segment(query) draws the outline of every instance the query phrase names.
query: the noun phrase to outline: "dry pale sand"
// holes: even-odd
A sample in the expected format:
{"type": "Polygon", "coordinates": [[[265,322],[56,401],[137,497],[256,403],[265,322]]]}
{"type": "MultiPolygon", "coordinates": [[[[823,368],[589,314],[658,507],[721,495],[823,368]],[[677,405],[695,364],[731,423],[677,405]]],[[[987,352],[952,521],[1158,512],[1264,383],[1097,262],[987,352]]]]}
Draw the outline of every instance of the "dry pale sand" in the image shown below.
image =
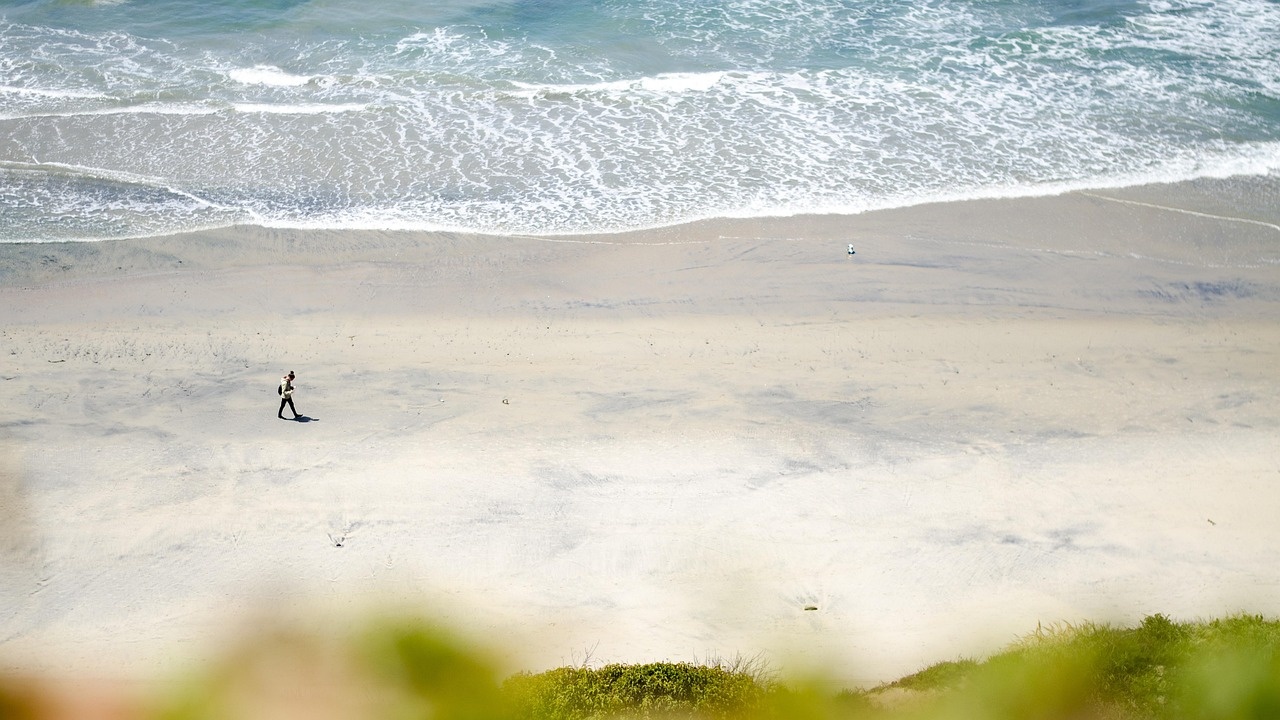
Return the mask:
{"type": "Polygon", "coordinates": [[[1158,611],[1184,620],[1240,610],[1280,613],[1280,210],[1280,178],[1257,178],[1021,200],[955,203],[856,216],[710,222],[628,235],[549,239],[242,229],[132,242],[0,246],[0,665],[32,672],[152,675],[209,655],[239,618],[263,610],[341,625],[373,604],[419,606],[505,646],[509,665],[534,670],[575,662],[690,660],[760,654],[777,669],[819,663],[845,681],[889,679],[935,661],[990,651],[1045,621],[1133,620],[1158,611]],[[305,423],[276,420],[276,382],[293,368],[305,423]]]}

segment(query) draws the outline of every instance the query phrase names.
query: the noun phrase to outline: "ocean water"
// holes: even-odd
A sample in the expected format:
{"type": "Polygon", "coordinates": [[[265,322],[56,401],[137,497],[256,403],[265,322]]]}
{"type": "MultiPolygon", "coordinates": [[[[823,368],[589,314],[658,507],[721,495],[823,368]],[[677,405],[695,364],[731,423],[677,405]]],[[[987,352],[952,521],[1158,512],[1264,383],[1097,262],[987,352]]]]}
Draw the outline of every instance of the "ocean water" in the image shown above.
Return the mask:
{"type": "Polygon", "coordinates": [[[198,4],[189,0],[0,0],[0,241],[84,240],[155,235],[240,224],[275,227],[424,229],[533,234],[615,231],[673,224],[703,218],[860,211],[945,199],[1039,194],[1158,181],[1280,172],[1280,4],[1274,0],[762,0],[223,0],[198,4]]]}

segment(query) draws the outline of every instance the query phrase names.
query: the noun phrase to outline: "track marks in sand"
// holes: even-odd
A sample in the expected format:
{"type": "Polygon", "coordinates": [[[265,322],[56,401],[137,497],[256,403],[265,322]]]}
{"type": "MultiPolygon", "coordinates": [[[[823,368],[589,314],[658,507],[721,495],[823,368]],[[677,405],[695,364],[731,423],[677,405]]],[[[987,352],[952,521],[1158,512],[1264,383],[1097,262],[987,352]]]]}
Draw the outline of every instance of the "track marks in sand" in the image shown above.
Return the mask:
{"type": "Polygon", "coordinates": [[[1112,197],[1091,192],[1081,192],[1081,195],[1115,203],[1183,214],[1196,217],[1235,223],[1245,224],[1267,228],[1280,233],[1280,225],[1259,220],[1195,211],[1183,208],[1112,197]]]}
{"type": "Polygon", "coordinates": [[[58,329],[21,328],[8,333],[10,359],[17,363],[35,363],[42,360],[50,364],[62,362],[109,366],[121,368],[152,366],[178,369],[212,365],[223,366],[246,366],[269,352],[270,343],[267,337],[238,333],[192,332],[181,327],[163,328],[136,326],[119,326],[114,328],[68,326],[58,329]]]}

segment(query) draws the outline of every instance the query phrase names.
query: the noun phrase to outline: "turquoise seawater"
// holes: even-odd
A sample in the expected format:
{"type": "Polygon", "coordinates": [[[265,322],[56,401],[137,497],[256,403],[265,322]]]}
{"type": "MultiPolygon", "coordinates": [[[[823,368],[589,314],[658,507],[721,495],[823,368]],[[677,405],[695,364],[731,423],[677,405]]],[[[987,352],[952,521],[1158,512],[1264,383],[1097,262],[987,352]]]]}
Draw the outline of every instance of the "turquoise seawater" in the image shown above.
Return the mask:
{"type": "Polygon", "coordinates": [[[860,211],[936,200],[1026,195],[1198,177],[1280,173],[1280,4],[1274,0],[756,0],[356,1],[32,0],[0,3],[0,241],[91,239],[154,235],[242,223],[273,227],[446,229],[501,233],[553,234],[653,227],[709,217],[860,211]]]}

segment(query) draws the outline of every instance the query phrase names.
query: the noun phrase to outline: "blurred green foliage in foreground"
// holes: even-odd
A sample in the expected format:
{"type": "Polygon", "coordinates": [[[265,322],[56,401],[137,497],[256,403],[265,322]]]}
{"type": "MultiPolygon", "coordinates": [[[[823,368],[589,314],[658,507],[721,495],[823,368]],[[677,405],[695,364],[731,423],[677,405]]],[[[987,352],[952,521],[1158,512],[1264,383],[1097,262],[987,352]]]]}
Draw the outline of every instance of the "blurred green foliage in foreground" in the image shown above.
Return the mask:
{"type": "MultiPolygon", "coordinates": [[[[745,720],[809,720],[877,718],[932,720],[1020,719],[1049,720],[1194,718],[1209,720],[1280,719],[1280,621],[1245,614],[1206,622],[1178,623],[1154,614],[1133,629],[1094,624],[1045,626],[989,659],[943,662],[892,683],[869,689],[836,691],[820,678],[778,680],[757,663],[699,665],[664,663],[561,668],[537,674],[522,673],[502,680],[484,653],[431,625],[415,620],[384,620],[343,639],[280,631],[265,632],[252,637],[148,707],[139,706],[138,716],[163,720],[211,720],[251,718],[360,718],[464,720],[584,720],[598,718],[741,718],[745,720]]],[[[14,681],[0,681],[0,718],[43,717],[41,702],[14,681]]]]}

